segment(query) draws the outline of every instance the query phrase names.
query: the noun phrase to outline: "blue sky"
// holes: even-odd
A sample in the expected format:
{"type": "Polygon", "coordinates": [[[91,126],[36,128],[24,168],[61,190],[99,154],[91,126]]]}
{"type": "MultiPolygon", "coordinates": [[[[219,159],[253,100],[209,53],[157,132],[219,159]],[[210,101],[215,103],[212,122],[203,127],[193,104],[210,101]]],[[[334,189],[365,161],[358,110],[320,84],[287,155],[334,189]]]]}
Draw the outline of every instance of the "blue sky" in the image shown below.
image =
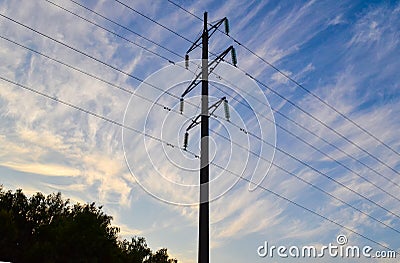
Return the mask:
{"type": "MultiPolygon", "coordinates": [[[[400,211],[399,200],[400,145],[398,138],[400,106],[399,102],[400,4],[395,1],[175,1],[201,18],[206,10],[211,22],[228,16],[232,37],[289,76],[390,147],[393,151],[354,125],[219,31],[210,38],[210,51],[217,55],[231,45],[236,46],[238,69],[222,63],[211,78],[215,86],[210,86],[210,103],[224,96],[228,96],[233,125],[224,121],[222,108],[217,109],[218,119],[210,118],[212,139],[210,154],[214,162],[261,186],[249,192],[249,183],[211,166],[213,201],[211,205],[211,262],[284,262],[279,258],[259,258],[256,249],[266,241],[275,245],[320,246],[335,242],[338,234],[346,234],[350,245],[370,246],[377,250],[386,250],[355,232],[399,252],[400,211]],[[264,142],[240,131],[241,127],[262,138],[264,142]],[[265,190],[270,190],[300,205],[295,205],[265,190]],[[270,88],[258,84],[244,74],[249,74],[270,88]],[[220,135],[227,137],[233,142],[226,141],[220,135]],[[276,151],[269,144],[276,145],[276,151]]],[[[197,159],[188,154],[94,117],[0,80],[0,183],[10,189],[22,188],[27,194],[61,192],[65,197],[78,202],[96,202],[115,218],[113,223],[121,227],[121,237],[144,235],[152,248],[168,247],[171,255],[186,263],[197,262],[197,206],[186,205],[197,201],[197,159]]],[[[54,0],[54,3],[122,36],[125,40],[87,22],[44,0],[4,1],[0,3],[0,76],[160,138],[181,146],[189,118],[198,114],[200,88],[195,89],[186,100],[184,115],[174,114],[178,107],[176,99],[150,87],[148,82],[179,97],[192,78],[201,54],[199,48],[190,54],[193,63],[189,72],[172,65],[160,56],[179,63],[191,43],[113,0],[77,2],[126,27],[121,28],[68,0],[54,0]],[[122,90],[12,43],[6,38],[127,90],[122,90]],[[11,18],[75,49],[71,49],[3,17],[11,18]],[[152,104],[130,94],[134,92],[159,104],[152,104]],[[75,50],[83,52],[113,67],[86,57],[75,50]],[[127,74],[147,81],[142,83],[127,74]],[[160,46],[136,35],[142,35],[160,46]],[[168,106],[172,111],[165,110],[160,105],[168,106]]],[[[160,0],[148,1],[137,0],[126,4],[189,40],[196,40],[202,28],[202,22],[169,2],[160,0]]],[[[190,131],[190,150],[198,154],[198,127],[190,131]]],[[[322,262],[338,262],[340,259],[324,258],[322,262]]],[[[390,260],[368,259],[372,262],[395,262],[390,260]]],[[[366,262],[366,259],[353,259],[348,262],[366,262]]]]}

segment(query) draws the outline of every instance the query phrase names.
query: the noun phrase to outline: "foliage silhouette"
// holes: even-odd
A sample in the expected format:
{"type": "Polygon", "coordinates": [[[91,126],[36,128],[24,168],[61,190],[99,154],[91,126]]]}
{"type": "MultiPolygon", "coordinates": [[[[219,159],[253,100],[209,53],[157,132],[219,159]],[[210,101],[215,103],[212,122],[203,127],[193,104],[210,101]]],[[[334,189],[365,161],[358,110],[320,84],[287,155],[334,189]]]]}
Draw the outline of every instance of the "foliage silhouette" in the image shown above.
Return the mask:
{"type": "Polygon", "coordinates": [[[159,250],[153,253],[147,246],[146,240],[142,237],[133,237],[130,241],[118,239],[119,228],[111,225],[112,217],[107,215],[102,211],[102,207],[96,207],[95,203],[85,204],[70,204],[69,200],[63,200],[60,193],[45,196],[41,193],[36,194],[28,199],[20,189],[14,192],[6,191],[0,186],[0,260],[17,263],[32,262],[83,262],[89,262],[93,263],[100,262],[154,263],[176,263],[177,259],[170,259],[165,248],[159,250]]]}

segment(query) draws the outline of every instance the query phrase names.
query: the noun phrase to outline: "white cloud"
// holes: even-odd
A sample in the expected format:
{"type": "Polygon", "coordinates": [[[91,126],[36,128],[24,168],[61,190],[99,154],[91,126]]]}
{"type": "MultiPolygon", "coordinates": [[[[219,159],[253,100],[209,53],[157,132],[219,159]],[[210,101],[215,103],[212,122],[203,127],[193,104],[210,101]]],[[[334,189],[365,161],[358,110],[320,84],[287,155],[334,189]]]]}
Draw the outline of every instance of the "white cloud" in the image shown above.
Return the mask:
{"type": "Polygon", "coordinates": [[[30,173],[34,173],[43,175],[54,176],[77,176],[81,173],[78,169],[74,169],[69,167],[57,165],[52,165],[48,163],[46,164],[34,164],[32,163],[26,164],[7,162],[2,162],[4,163],[0,163],[0,165],[19,171],[30,173]]]}
{"type": "Polygon", "coordinates": [[[281,74],[282,73],[277,72],[273,74],[272,75],[271,79],[273,80],[277,83],[287,83],[289,82],[288,78],[286,76],[287,76],[291,76],[291,72],[287,71],[282,71],[283,74],[281,74]],[[285,76],[283,75],[284,74],[287,75],[285,76]]]}
{"type": "MultiPolygon", "coordinates": [[[[274,63],[282,62],[290,56],[303,52],[303,45],[330,26],[340,24],[344,27],[354,26],[350,36],[341,41],[345,58],[338,57],[338,69],[333,74],[320,72],[322,67],[335,68],[321,61],[308,61],[297,68],[284,69],[285,73],[297,79],[318,78],[322,85],[312,90],[337,109],[347,114],[358,123],[396,149],[400,146],[397,138],[399,105],[396,100],[396,86],[386,88],[388,82],[396,83],[398,62],[389,59],[397,52],[399,42],[395,28],[399,7],[391,11],[384,7],[365,11],[354,24],[347,20],[343,7],[312,2],[304,6],[277,4],[266,16],[262,12],[269,2],[227,3],[219,5],[211,1],[194,3],[189,9],[200,15],[210,4],[217,5],[211,17],[231,16],[231,33],[263,57],[274,63]],[[370,100],[379,93],[385,95],[387,91],[394,98],[389,102],[380,100],[376,103],[370,100]],[[384,81],[369,87],[369,81],[377,75],[384,81]],[[242,16],[237,13],[238,8],[251,10],[242,16]],[[257,34],[247,35],[245,30],[251,26],[257,34]]],[[[2,123],[0,139],[0,164],[15,171],[33,173],[70,180],[62,185],[57,181],[45,183],[27,191],[62,189],[78,200],[88,200],[93,197],[106,205],[135,209],[140,201],[131,199],[132,186],[138,187],[133,177],[128,173],[123,156],[120,129],[93,117],[47,100],[2,81],[0,85],[0,106],[2,123]]],[[[306,239],[319,241],[341,230],[336,226],[304,211],[259,189],[254,192],[247,192],[248,185],[241,182],[225,195],[212,203],[212,241],[214,246],[220,248],[233,239],[246,241],[261,233],[272,233],[276,238],[297,240],[306,239]]],[[[17,47],[0,39],[1,75],[121,122],[129,95],[17,47]]],[[[154,69],[160,67],[160,60],[109,35],[44,2],[24,1],[24,8],[10,0],[0,4],[1,12],[10,16],[126,71],[144,78],[154,69]]],[[[267,178],[263,183],[266,187],[362,233],[366,227],[373,227],[378,234],[382,226],[319,192],[276,168],[272,168],[267,178]]],[[[131,79],[72,51],[1,19],[0,23],[6,36],[108,80],[133,90],[136,88],[131,79]]],[[[397,213],[399,209],[395,201],[349,172],[342,169],[328,159],[296,140],[288,138],[283,133],[279,135],[279,145],[299,158],[308,162],[354,189],[363,193],[397,213]]],[[[327,124],[393,167],[399,165],[398,157],[342,119],[308,95],[303,95],[297,103],[327,124]]],[[[96,4],[97,10],[176,50],[186,51],[188,44],[155,25],[151,24],[124,8],[103,1],[96,4]]],[[[294,110],[286,110],[286,105],[280,101],[275,103],[282,112],[336,145],[350,155],[360,159],[399,183],[398,176],[318,124],[294,110]]],[[[350,203],[360,202],[360,198],[336,185],[328,184],[325,179],[280,153],[275,160],[277,164],[350,203]]],[[[345,163],[395,195],[399,189],[338,151],[290,124],[280,123],[334,158],[345,163]]],[[[134,4],[139,9],[186,36],[197,34],[193,28],[201,28],[201,22],[195,19],[182,23],[181,11],[169,13],[162,6],[148,5],[146,1],[134,4]]],[[[170,206],[170,210],[177,211],[177,217],[155,220],[152,224],[155,228],[145,230],[122,224],[122,235],[144,234],[148,231],[162,231],[181,223],[195,227],[197,223],[197,207],[170,206]]],[[[150,174],[147,178],[154,188],[177,200],[190,200],[196,193],[185,195],[164,184],[151,166],[147,165],[143,148],[134,148],[143,137],[134,135],[131,140],[133,152],[140,170],[150,174]]],[[[281,86],[289,83],[280,75],[272,72],[262,63],[238,47],[239,66],[268,82],[272,79],[281,86]]],[[[181,176],[160,156],[158,169],[167,177],[174,180],[192,180],[181,176]]],[[[236,155],[228,168],[240,172],[244,152],[236,151],[236,155]]],[[[158,143],[148,143],[148,150],[156,154],[164,154],[158,143]]],[[[375,214],[379,209],[362,200],[362,209],[375,214]]],[[[156,203],[134,215],[146,217],[147,210],[159,210],[156,203]]],[[[88,14],[74,5],[59,0],[59,3],[83,14],[88,14]]],[[[217,50],[229,42],[226,38],[212,43],[217,50]]],[[[169,139],[179,140],[170,129],[162,135],[169,139]]],[[[396,227],[396,221],[391,217],[384,217],[385,222],[396,227]]],[[[227,185],[216,184],[214,190],[219,191],[227,185]]],[[[187,254],[176,253],[179,259],[185,259],[187,254]]],[[[222,160],[229,154],[225,152],[217,156],[222,160]]],[[[142,129],[140,115],[135,123],[142,129]]],[[[142,114],[143,108],[137,107],[135,113],[142,114]]],[[[152,132],[159,132],[158,127],[150,127],[152,132]]],[[[247,120],[252,129],[254,120],[247,120]]],[[[116,210],[116,219],[120,217],[120,211],[116,210]]],[[[90,14],[97,21],[105,22],[90,14]]],[[[177,158],[178,152],[169,157],[177,158]]],[[[177,244],[172,251],[179,251],[177,244]]],[[[165,52],[158,48],[150,47],[155,50],[165,52]]],[[[225,173],[221,177],[233,176],[225,173]]]]}

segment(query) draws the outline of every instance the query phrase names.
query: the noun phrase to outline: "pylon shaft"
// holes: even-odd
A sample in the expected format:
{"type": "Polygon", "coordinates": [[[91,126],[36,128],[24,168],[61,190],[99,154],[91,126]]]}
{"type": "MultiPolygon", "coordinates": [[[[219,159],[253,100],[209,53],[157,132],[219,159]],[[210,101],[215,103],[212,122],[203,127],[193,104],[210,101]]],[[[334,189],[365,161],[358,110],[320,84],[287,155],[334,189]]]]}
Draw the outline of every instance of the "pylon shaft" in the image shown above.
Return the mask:
{"type": "Polygon", "coordinates": [[[201,144],[200,167],[200,199],[199,222],[199,244],[198,263],[209,263],[209,140],[208,95],[208,46],[207,11],[204,14],[204,28],[202,38],[202,90],[201,113],[201,144]]]}

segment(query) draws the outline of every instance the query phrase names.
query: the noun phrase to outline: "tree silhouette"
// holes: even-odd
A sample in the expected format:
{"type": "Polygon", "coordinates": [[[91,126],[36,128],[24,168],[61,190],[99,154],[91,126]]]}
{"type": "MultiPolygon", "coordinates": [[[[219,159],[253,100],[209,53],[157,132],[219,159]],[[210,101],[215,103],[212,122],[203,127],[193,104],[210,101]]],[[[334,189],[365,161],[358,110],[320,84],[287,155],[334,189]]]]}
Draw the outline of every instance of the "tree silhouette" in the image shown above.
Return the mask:
{"type": "Polygon", "coordinates": [[[14,194],[10,191],[4,191],[0,184],[0,260],[15,262],[93,262],[121,262],[144,263],[176,263],[177,259],[170,259],[165,248],[153,253],[143,237],[134,237],[130,240],[118,240],[119,228],[111,225],[112,217],[107,215],[102,211],[102,207],[96,207],[95,203],[85,204],[70,204],[69,200],[63,200],[60,193],[45,196],[39,192],[28,199],[19,188],[14,194]]]}

